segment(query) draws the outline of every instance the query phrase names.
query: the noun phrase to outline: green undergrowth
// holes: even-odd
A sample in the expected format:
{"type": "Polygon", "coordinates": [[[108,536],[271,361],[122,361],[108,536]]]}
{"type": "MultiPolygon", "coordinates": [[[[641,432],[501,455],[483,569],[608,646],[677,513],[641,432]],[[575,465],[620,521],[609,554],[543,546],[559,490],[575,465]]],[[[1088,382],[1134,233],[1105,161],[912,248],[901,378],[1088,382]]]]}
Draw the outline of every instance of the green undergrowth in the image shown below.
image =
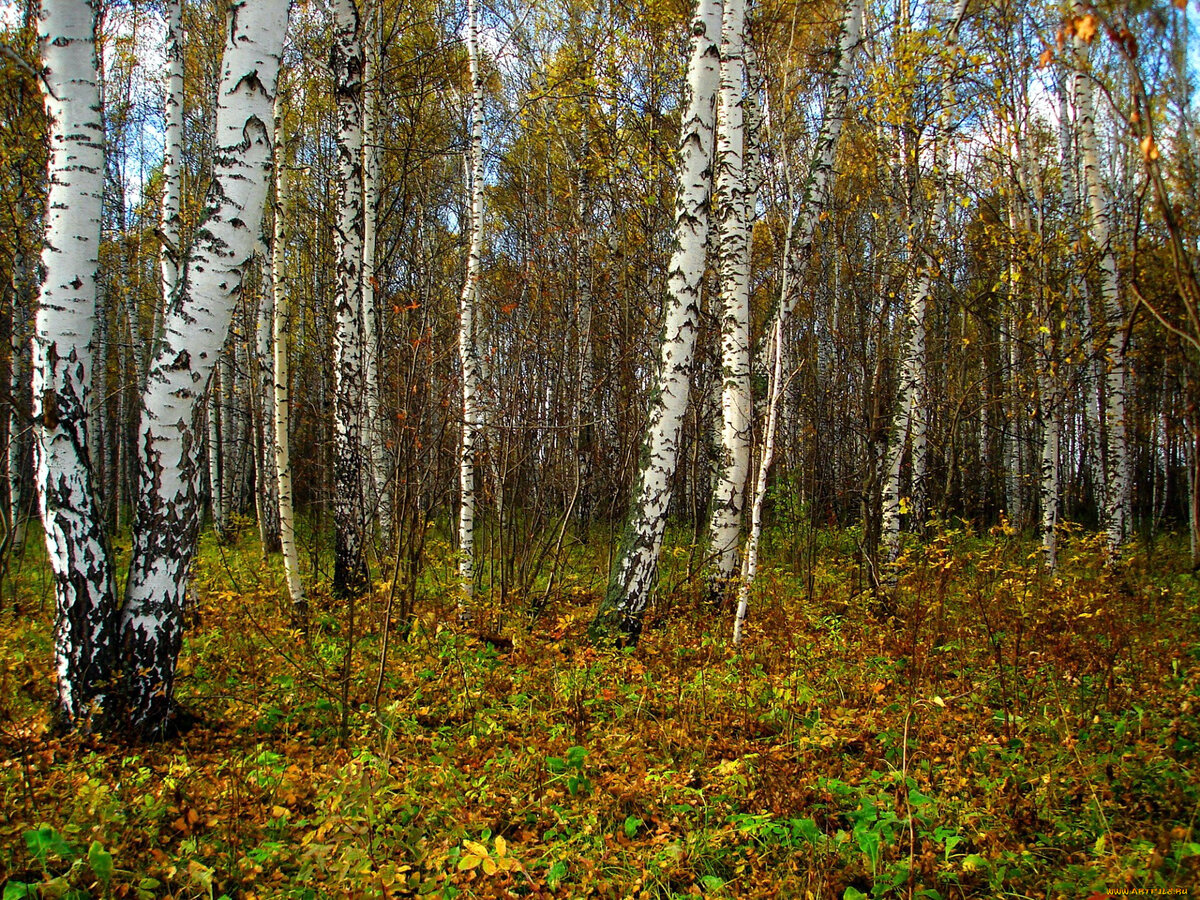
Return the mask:
{"type": "Polygon", "coordinates": [[[12,572],[21,594],[0,613],[0,870],[4,900],[19,897],[488,897],[1073,898],[1136,889],[1185,890],[1200,878],[1198,746],[1200,742],[1200,617],[1197,584],[1176,541],[1142,547],[1109,571],[1094,536],[1066,531],[1057,576],[1042,572],[1036,546],[1009,533],[944,529],[900,557],[893,587],[879,595],[862,591],[853,535],[823,533],[797,569],[796,555],[775,551],[759,575],[745,644],[729,646],[730,616],[705,607],[687,573],[690,547],[667,549],[670,595],[661,598],[637,650],[596,651],[584,635],[602,585],[601,551],[577,547],[566,554],[546,610],[531,620],[525,598],[480,602],[471,630],[456,625],[450,548],[435,541],[406,641],[394,626],[380,681],[387,581],[356,610],[350,671],[344,669],[350,620],[317,585],[308,638],[290,623],[275,564],[264,565],[249,534],[224,546],[207,539],[196,570],[197,598],[180,667],[181,734],[164,744],[129,746],[111,737],[56,737],[48,726],[53,687],[49,604],[31,563],[12,572]]]}

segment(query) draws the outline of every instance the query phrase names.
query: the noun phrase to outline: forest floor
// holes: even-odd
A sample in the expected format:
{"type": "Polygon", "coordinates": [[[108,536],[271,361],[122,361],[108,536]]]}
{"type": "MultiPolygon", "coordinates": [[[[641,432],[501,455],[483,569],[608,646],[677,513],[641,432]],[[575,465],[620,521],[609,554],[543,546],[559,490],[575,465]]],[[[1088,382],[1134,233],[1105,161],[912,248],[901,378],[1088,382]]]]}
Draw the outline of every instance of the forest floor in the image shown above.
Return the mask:
{"type": "MultiPolygon", "coordinates": [[[[1076,531],[1065,538],[1056,577],[1039,571],[1036,545],[997,529],[984,535],[948,530],[905,555],[888,603],[855,591],[852,535],[819,533],[809,544],[811,565],[796,566],[777,551],[759,578],[746,642],[730,647],[728,614],[713,615],[677,574],[636,651],[597,651],[585,638],[604,570],[600,551],[578,548],[558,594],[533,624],[518,604],[481,610],[477,619],[503,637],[485,641],[455,625],[454,603],[428,575],[407,641],[393,634],[376,703],[386,584],[359,607],[349,679],[344,678],[346,618],[317,590],[310,639],[290,627],[274,562],[264,565],[251,533],[219,548],[208,537],[197,565],[197,606],[180,665],[177,698],[191,720],[168,742],[136,746],[103,737],[57,736],[50,727],[53,678],[48,578],[32,550],[0,609],[0,877],[4,897],[472,897],[1089,898],[1134,892],[1184,896],[1200,883],[1200,591],[1178,540],[1143,546],[1108,573],[1094,537],[1076,531]]],[[[430,572],[453,565],[448,546],[432,541],[430,572]]]]}

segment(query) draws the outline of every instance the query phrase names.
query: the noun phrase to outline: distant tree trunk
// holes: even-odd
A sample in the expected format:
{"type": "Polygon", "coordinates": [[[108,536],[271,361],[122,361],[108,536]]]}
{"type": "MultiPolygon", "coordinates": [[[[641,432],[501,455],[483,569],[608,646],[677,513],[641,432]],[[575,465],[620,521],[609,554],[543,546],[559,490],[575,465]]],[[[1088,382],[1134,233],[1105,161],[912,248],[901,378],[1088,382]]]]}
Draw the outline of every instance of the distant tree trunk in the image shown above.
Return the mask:
{"type": "Polygon", "coordinates": [[[164,46],[168,80],[164,110],[163,190],[160,231],[161,251],[160,255],[162,307],[169,308],[177,289],[180,260],[181,226],[181,160],[183,136],[184,73],[182,6],[183,0],[166,0],[167,19],[164,46]]]}
{"type": "Polygon", "coordinates": [[[281,543],[277,489],[275,474],[274,451],[276,442],[274,434],[273,351],[274,292],[271,283],[262,287],[257,320],[255,358],[258,378],[255,387],[253,405],[255,420],[255,499],[263,558],[280,551],[281,543]]]}
{"type": "Polygon", "coordinates": [[[484,88],[479,56],[479,30],[477,0],[469,0],[467,47],[472,93],[468,188],[470,198],[468,251],[465,278],[459,306],[459,350],[462,384],[462,434],[459,471],[460,503],[458,530],[459,576],[463,593],[459,615],[469,616],[475,576],[475,516],[477,503],[476,469],[482,421],[480,392],[481,370],[475,323],[479,300],[483,230],[484,193],[483,178],[483,140],[484,88]]]}
{"type": "Polygon", "coordinates": [[[177,298],[164,317],[164,332],[147,380],[137,444],[140,450],[138,491],[129,579],[121,622],[125,697],[131,729],[148,735],[162,733],[172,707],[175,667],[182,640],[184,602],[199,523],[197,413],[229,326],[259,235],[271,170],[274,96],[288,12],[286,0],[250,0],[230,9],[217,107],[212,183],[204,206],[209,212],[198,230],[177,298]]]}
{"type": "MultiPolygon", "coordinates": [[[[1126,393],[1127,370],[1122,326],[1123,318],[1115,252],[1112,245],[1107,197],[1100,179],[1092,86],[1088,58],[1090,45],[1077,33],[1074,37],[1074,48],[1079,69],[1075,74],[1075,97],[1080,154],[1083,161],[1083,178],[1090,210],[1089,226],[1092,242],[1100,255],[1101,278],[1100,283],[1107,338],[1105,377],[1105,404],[1106,448],[1104,480],[1107,486],[1104,508],[1108,550],[1113,557],[1118,556],[1131,528],[1130,497],[1130,475],[1126,431],[1126,393]]],[[[1077,1],[1075,8],[1077,16],[1083,9],[1077,1]]]]}
{"type": "Polygon", "coordinates": [[[11,551],[18,556],[24,548],[29,514],[29,495],[27,491],[30,449],[28,416],[31,391],[30,350],[30,323],[36,298],[32,267],[24,251],[18,250],[13,262],[13,310],[10,336],[9,403],[7,456],[9,496],[9,524],[12,531],[11,551]]]}
{"type": "Polygon", "coordinates": [[[715,602],[724,599],[736,569],[750,457],[752,401],[750,383],[749,308],[751,203],[749,199],[745,171],[745,135],[743,105],[746,89],[744,56],[744,0],[725,0],[723,12],[716,152],[717,181],[715,210],[720,234],[718,257],[721,308],[722,406],[721,448],[717,468],[717,479],[711,505],[709,531],[709,592],[715,602]]]}
{"type": "Polygon", "coordinates": [[[720,0],[699,0],[692,28],[691,56],[688,67],[688,97],[681,129],[675,216],[675,244],[669,268],[668,291],[660,349],[660,366],[645,437],[631,512],[609,580],[608,590],[591,628],[594,639],[618,636],[636,643],[656,573],[678,455],[680,427],[687,405],[708,239],[714,121],[714,102],[718,76],[721,9],[720,0]]]}
{"type": "MultiPolygon", "coordinates": [[[[947,227],[946,207],[941,196],[925,202],[920,196],[919,156],[909,161],[916,169],[909,193],[910,255],[916,266],[906,309],[906,342],[901,364],[897,404],[886,458],[882,506],[882,531],[889,561],[898,557],[900,545],[900,520],[902,512],[901,469],[905,446],[910,447],[912,484],[908,506],[918,522],[923,522],[926,511],[925,477],[929,412],[927,375],[925,315],[934,279],[940,271],[940,264],[930,245],[933,240],[944,240],[947,227]],[[918,211],[927,202],[932,203],[932,216],[918,211]],[[916,225],[921,218],[928,224],[923,228],[916,225]]],[[[948,128],[945,120],[955,105],[952,75],[945,75],[942,88],[942,111],[931,127],[934,151],[929,180],[938,185],[945,168],[948,128]]],[[[952,71],[957,65],[957,34],[970,0],[954,0],[944,25],[946,63],[952,71]]]]}
{"type": "Polygon", "coordinates": [[[210,380],[206,396],[207,440],[207,469],[210,511],[212,526],[219,540],[223,538],[226,530],[226,515],[224,481],[222,474],[222,422],[221,405],[222,385],[221,366],[216,366],[210,380]]]}
{"type": "Polygon", "coordinates": [[[54,644],[58,687],[58,712],[68,724],[82,728],[107,704],[115,653],[115,581],[89,456],[87,424],[92,367],[91,341],[95,324],[101,218],[101,199],[105,162],[95,39],[97,9],[90,0],[44,0],[38,24],[49,124],[50,159],[42,285],[34,331],[32,367],[32,406],[36,483],[56,601],[54,644]]]}
{"type": "Polygon", "coordinates": [[[335,0],[335,30],[330,60],[337,106],[338,212],[335,236],[338,281],[335,308],[335,465],[335,563],[333,590],[336,597],[350,600],[363,594],[368,586],[365,552],[363,486],[365,470],[363,454],[363,421],[365,385],[362,284],[363,236],[363,90],[364,58],[359,11],[355,0],[335,0]]]}

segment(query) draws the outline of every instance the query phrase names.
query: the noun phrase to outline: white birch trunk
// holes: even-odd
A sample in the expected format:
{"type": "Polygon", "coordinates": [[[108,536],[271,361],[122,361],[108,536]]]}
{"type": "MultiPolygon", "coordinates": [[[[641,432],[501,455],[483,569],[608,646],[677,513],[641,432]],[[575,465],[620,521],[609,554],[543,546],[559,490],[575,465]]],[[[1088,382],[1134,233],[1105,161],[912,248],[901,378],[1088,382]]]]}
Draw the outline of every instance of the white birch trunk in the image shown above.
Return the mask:
{"type": "Polygon", "coordinates": [[[751,201],[745,174],[745,135],[743,105],[746,89],[744,49],[744,0],[725,0],[723,11],[716,149],[717,186],[715,210],[720,234],[718,256],[721,307],[722,405],[721,447],[709,526],[709,588],[714,600],[723,599],[736,568],[750,457],[752,401],[750,386],[749,307],[751,201]]]}
{"type": "Polygon", "coordinates": [[[87,419],[92,371],[91,341],[95,324],[103,175],[105,162],[95,46],[96,7],[89,0],[44,0],[38,20],[49,126],[50,156],[42,287],[34,327],[32,374],[35,478],[55,592],[55,657],[58,686],[58,713],[71,725],[84,727],[107,699],[115,649],[115,581],[95,489],[88,447],[87,419]]]}
{"type": "Polygon", "coordinates": [[[289,351],[291,320],[290,299],[284,271],[286,257],[287,175],[285,164],[285,131],[279,92],[276,99],[274,223],[271,264],[272,290],[274,299],[273,320],[274,387],[273,395],[274,437],[273,448],[279,510],[280,540],[288,595],[296,618],[303,626],[308,620],[308,605],[300,575],[295,533],[294,497],[290,459],[290,426],[289,351]]]}
{"type": "Polygon", "coordinates": [[[207,468],[210,508],[213,529],[219,537],[224,534],[226,517],[224,501],[224,484],[221,471],[221,384],[222,380],[219,367],[210,380],[206,397],[207,413],[207,468]]]}
{"type": "Polygon", "coordinates": [[[264,560],[271,554],[281,549],[277,487],[274,459],[275,439],[274,435],[273,356],[274,293],[272,283],[268,282],[263,287],[259,304],[256,335],[255,359],[258,377],[254,393],[255,433],[255,500],[260,532],[260,542],[264,560]]]}
{"type": "Polygon", "coordinates": [[[182,7],[183,0],[166,0],[166,32],[164,44],[168,80],[164,106],[163,191],[160,228],[161,251],[160,258],[162,303],[164,308],[168,308],[175,295],[179,277],[181,229],[181,161],[183,133],[184,73],[182,7]]]}
{"type": "Polygon", "coordinates": [[[460,457],[460,504],[458,528],[459,575],[463,594],[459,615],[469,616],[475,577],[475,517],[477,504],[476,467],[482,423],[481,370],[475,323],[479,300],[479,287],[482,261],[484,196],[483,187],[483,138],[484,88],[479,56],[479,29],[477,0],[468,0],[467,40],[469,71],[472,87],[472,99],[470,113],[470,145],[468,154],[469,224],[468,251],[464,283],[459,306],[459,353],[462,383],[462,435],[460,457]]]}
{"type": "Polygon", "coordinates": [[[708,206],[711,192],[715,102],[720,54],[719,47],[722,13],[720,0],[698,0],[688,68],[688,101],[684,109],[678,163],[678,185],[675,207],[675,243],[670,264],[658,373],[630,515],[610,579],[607,593],[591,629],[595,637],[619,636],[633,643],[637,640],[656,572],[671,494],[670,483],[677,464],[680,427],[687,405],[709,230],[708,206]]]}
{"type": "Polygon", "coordinates": [[[164,317],[162,337],[147,379],[137,443],[140,451],[138,492],[129,580],[121,622],[129,722],[133,730],[152,734],[166,726],[172,703],[175,666],[182,639],[184,601],[199,522],[197,412],[218,358],[259,237],[272,163],[273,102],[288,12],[287,0],[245,0],[228,9],[222,74],[218,92],[212,183],[205,206],[210,211],[198,230],[177,298],[164,317]]]}
{"type": "Polygon", "coordinates": [[[355,0],[338,0],[333,4],[335,32],[330,56],[337,110],[338,210],[334,244],[337,255],[337,285],[334,346],[335,398],[334,439],[335,471],[335,565],[333,588],[336,597],[350,600],[362,594],[367,586],[364,535],[364,489],[363,421],[365,390],[362,278],[364,213],[363,209],[363,77],[365,64],[359,11],[355,0]]]}
{"type": "Polygon", "coordinates": [[[377,282],[375,260],[376,253],[380,171],[379,130],[379,62],[381,39],[381,0],[372,0],[370,17],[370,31],[366,43],[364,79],[363,146],[363,184],[364,206],[362,273],[362,309],[366,402],[364,438],[364,458],[368,471],[364,489],[369,498],[368,509],[374,512],[385,543],[391,539],[391,496],[388,487],[388,468],[386,464],[384,424],[380,414],[380,360],[379,311],[376,296],[377,282]]]}
{"type": "MultiPolygon", "coordinates": [[[[1100,255],[1100,286],[1107,335],[1105,377],[1105,404],[1106,446],[1104,480],[1106,484],[1104,515],[1108,548],[1111,556],[1118,556],[1131,528],[1130,498],[1130,475],[1126,433],[1126,365],[1124,354],[1122,326],[1123,318],[1116,258],[1111,239],[1108,202],[1100,179],[1092,86],[1088,60],[1089,45],[1076,34],[1074,48],[1079,69],[1075,74],[1075,96],[1080,153],[1083,164],[1083,178],[1090,213],[1089,228],[1092,241],[1100,255]]],[[[1076,15],[1083,8],[1076,2],[1076,15]]]]}

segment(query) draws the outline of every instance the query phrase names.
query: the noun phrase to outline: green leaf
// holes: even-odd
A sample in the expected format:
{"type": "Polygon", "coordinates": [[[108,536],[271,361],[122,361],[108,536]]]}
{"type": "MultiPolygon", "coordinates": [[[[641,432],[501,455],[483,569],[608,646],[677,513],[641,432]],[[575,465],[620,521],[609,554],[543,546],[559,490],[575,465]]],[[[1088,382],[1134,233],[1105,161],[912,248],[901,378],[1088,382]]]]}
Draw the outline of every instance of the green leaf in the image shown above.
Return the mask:
{"type": "Polygon", "coordinates": [[[87,856],[89,865],[98,880],[107,886],[113,875],[113,859],[111,853],[105,851],[99,841],[93,841],[88,850],[87,856]]]}
{"type": "Polygon", "coordinates": [[[16,881],[9,881],[5,886],[3,892],[3,900],[31,900],[38,897],[38,889],[36,885],[28,884],[16,881]]]}
{"type": "Polygon", "coordinates": [[[626,818],[624,822],[624,830],[627,838],[631,839],[635,837],[639,828],[644,824],[644,820],[640,818],[631,815],[626,818]]]}
{"type": "Polygon", "coordinates": [[[566,764],[562,758],[550,756],[552,757],[546,757],[545,764],[548,771],[554,774],[559,774],[564,771],[566,764]]]}
{"type": "Polygon", "coordinates": [[[556,890],[561,883],[568,875],[568,867],[564,861],[560,860],[554,863],[547,872],[547,883],[551,890],[556,890]]]}
{"type": "Polygon", "coordinates": [[[71,858],[75,855],[74,851],[55,829],[49,826],[43,826],[39,829],[26,831],[24,837],[29,850],[42,865],[46,864],[48,856],[52,854],[63,859],[71,858]]]}
{"type": "Polygon", "coordinates": [[[566,756],[566,762],[568,766],[576,768],[582,768],[585,759],[587,755],[587,749],[581,746],[573,746],[568,749],[566,756]]]}
{"type": "Polygon", "coordinates": [[[724,888],[725,884],[724,880],[714,875],[705,875],[700,880],[702,888],[706,891],[718,891],[724,888]]]}
{"type": "Polygon", "coordinates": [[[868,896],[852,886],[846,888],[843,896],[843,900],[868,900],[868,896]]]}
{"type": "Polygon", "coordinates": [[[809,844],[816,844],[820,842],[824,835],[813,819],[809,818],[792,819],[790,824],[793,837],[809,844]]]}

